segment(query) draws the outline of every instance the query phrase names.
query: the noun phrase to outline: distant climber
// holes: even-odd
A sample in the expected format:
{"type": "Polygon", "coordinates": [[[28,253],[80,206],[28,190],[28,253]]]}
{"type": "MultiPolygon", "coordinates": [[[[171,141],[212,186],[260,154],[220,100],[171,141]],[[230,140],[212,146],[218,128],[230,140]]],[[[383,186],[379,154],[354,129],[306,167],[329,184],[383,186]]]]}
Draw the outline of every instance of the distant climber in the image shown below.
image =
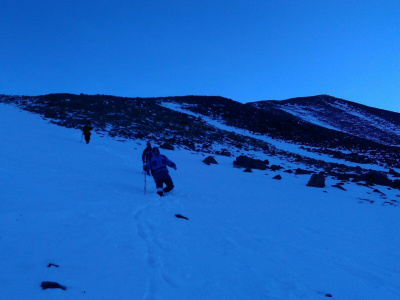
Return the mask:
{"type": "Polygon", "coordinates": [[[147,172],[147,175],[151,176],[150,175],[150,170],[145,168],[147,163],[151,158],[153,154],[150,142],[147,142],[147,145],[145,149],[144,149],[142,154],[143,170],[147,172]]]}
{"type": "Polygon", "coordinates": [[[176,164],[171,161],[165,156],[160,154],[159,148],[155,147],[154,146],[152,156],[147,162],[146,167],[146,171],[151,170],[152,175],[156,184],[157,194],[163,197],[165,193],[169,192],[175,187],[168,171],[167,166],[177,169],[176,164]],[[163,183],[167,184],[165,188],[163,188],[163,183]]]}
{"type": "Polygon", "coordinates": [[[88,145],[89,143],[91,134],[91,130],[93,130],[93,126],[92,128],[91,123],[90,121],[87,121],[86,125],[83,127],[82,132],[83,132],[82,135],[84,135],[85,140],[88,145]]]}

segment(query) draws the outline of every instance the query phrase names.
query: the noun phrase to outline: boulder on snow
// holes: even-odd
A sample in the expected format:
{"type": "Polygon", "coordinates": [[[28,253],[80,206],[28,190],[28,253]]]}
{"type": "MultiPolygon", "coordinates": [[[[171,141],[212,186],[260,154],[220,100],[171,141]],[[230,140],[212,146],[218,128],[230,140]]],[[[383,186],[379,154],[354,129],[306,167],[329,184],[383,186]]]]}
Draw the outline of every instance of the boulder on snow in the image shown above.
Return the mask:
{"type": "Polygon", "coordinates": [[[398,179],[397,179],[393,181],[393,187],[399,189],[400,189],[400,180],[398,179]]]}
{"type": "Polygon", "coordinates": [[[160,148],[168,150],[174,150],[174,146],[168,143],[165,143],[161,145],[160,144],[160,148]]]}
{"type": "Polygon", "coordinates": [[[372,171],[361,175],[357,177],[352,180],[354,182],[364,181],[369,185],[375,185],[373,184],[379,185],[392,187],[396,187],[393,181],[389,179],[385,173],[377,171],[372,171]]]}
{"type": "Polygon", "coordinates": [[[54,289],[58,288],[64,290],[68,289],[66,287],[59,284],[60,283],[54,282],[45,281],[41,283],[41,286],[43,290],[44,290],[49,288],[54,289]]]}
{"type": "Polygon", "coordinates": [[[281,175],[277,175],[273,177],[273,179],[280,180],[282,179],[282,176],[281,175]]]}
{"type": "Polygon", "coordinates": [[[299,168],[298,167],[295,171],[295,175],[306,175],[314,173],[314,171],[306,170],[299,168]]]}
{"type": "Polygon", "coordinates": [[[335,178],[336,176],[337,180],[346,181],[350,181],[351,178],[355,178],[359,176],[360,175],[348,173],[337,173],[336,175],[335,173],[335,178]]]}
{"type": "Polygon", "coordinates": [[[383,196],[386,196],[386,194],[385,194],[379,190],[378,189],[374,189],[373,192],[380,194],[383,196]]]}
{"type": "Polygon", "coordinates": [[[344,189],[342,185],[344,184],[338,183],[334,185],[331,186],[339,189],[340,189],[344,191],[347,191],[345,188],[344,189]]]}
{"type": "Polygon", "coordinates": [[[180,214],[175,214],[175,217],[187,220],[188,220],[190,219],[180,214]]]}
{"type": "Polygon", "coordinates": [[[271,165],[270,167],[271,171],[275,171],[274,172],[282,169],[284,167],[277,165],[271,165]]]}
{"type": "Polygon", "coordinates": [[[325,186],[325,177],[321,174],[312,174],[312,175],[308,183],[307,182],[307,186],[312,187],[324,188],[325,186]]]}
{"type": "Polygon", "coordinates": [[[263,161],[261,160],[255,159],[242,155],[238,157],[237,157],[233,164],[235,166],[253,169],[266,170],[269,163],[269,161],[267,160],[263,161]]]}
{"type": "Polygon", "coordinates": [[[220,153],[220,155],[230,157],[231,155],[231,153],[226,149],[222,149],[220,153]]]}
{"type": "Polygon", "coordinates": [[[204,163],[208,165],[213,164],[218,164],[216,160],[213,158],[215,157],[209,156],[207,158],[203,160],[204,163]]]}
{"type": "Polygon", "coordinates": [[[397,178],[400,177],[400,173],[396,172],[394,169],[390,169],[389,172],[389,174],[393,175],[392,176],[397,178]]]}
{"type": "Polygon", "coordinates": [[[252,172],[251,168],[247,168],[242,172],[245,172],[252,173],[252,172]]]}

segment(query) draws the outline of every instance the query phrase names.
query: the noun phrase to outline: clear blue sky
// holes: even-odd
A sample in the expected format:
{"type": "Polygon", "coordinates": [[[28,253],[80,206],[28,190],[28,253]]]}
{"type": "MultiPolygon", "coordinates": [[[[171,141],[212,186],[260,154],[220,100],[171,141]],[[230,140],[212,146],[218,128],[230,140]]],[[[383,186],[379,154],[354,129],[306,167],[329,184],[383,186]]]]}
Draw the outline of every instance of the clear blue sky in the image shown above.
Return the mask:
{"type": "Polygon", "coordinates": [[[132,97],[195,95],[218,95],[242,102],[265,100],[280,100],[293,97],[326,94],[372,106],[400,112],[400,1],[338,0],[224,0],[143,0],[139,1],[131,0],[55,0],[51,1],[33,0],[0,0],[0,94],[35,95],[60,92],[114,95],[132,97]]]}

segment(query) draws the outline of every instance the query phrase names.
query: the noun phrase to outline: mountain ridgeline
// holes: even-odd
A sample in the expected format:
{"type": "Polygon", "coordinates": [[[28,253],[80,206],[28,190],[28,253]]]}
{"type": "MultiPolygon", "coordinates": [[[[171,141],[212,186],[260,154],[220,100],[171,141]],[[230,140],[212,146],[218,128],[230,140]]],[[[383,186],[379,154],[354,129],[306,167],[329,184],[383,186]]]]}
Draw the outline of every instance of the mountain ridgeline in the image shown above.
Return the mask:
{"type": "Polygon", "coordinates": [[[332,170],[332,165],[319,160],[312,159],[278,149],[256,136],[267,136],[272,139],[302,146],[304,150],[326,154],[332,157],[360,164],[374,164],[390,168],[400,168],[399,156],[400,144],[400,114],[367,106],[325,95],[296,98],[280,101],[261,101],[243,104],[226,98],[214,96],[195,96],[144,98],[131,98],[101,95],[50,94],[41,96],[14,96],[0,95],[0,102],[13,103],[22,109],[38,114],[52,123],[70,128],[80,128],[89,119],[99,134],[107,134],[121,141],[129,139],[148,139],[160,145],[166,144],[198,152],[217,154],[236,155],[242,151],[254,150],[270,155],[280,155],[292,160],[296,160],[320,169],[332,170]],[[210,124],[209,119],[225,125],[249,131],[252,135],[242,135],[237,132],[224,130],[210,124]],[[167,104],[173,103],[185,111],[169,109],[167,104]],[[215,145],[223,145],[227,150],[221,152],[221,148],[215,145]]]}

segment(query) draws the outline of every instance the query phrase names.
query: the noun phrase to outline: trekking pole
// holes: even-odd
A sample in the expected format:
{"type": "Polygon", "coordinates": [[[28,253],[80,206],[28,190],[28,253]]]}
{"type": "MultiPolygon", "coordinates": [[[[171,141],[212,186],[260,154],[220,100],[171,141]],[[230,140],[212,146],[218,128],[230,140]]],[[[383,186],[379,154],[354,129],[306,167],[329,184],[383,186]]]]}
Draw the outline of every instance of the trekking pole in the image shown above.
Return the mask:
{"type": "Polygon", "coordinates": [[[146,185],[147,187],[146,181],[146,176],[147,178],[146,174],[147,176],[146,171],[143,171],[144,177],[144,195],[146,195],[146,185]]]}

